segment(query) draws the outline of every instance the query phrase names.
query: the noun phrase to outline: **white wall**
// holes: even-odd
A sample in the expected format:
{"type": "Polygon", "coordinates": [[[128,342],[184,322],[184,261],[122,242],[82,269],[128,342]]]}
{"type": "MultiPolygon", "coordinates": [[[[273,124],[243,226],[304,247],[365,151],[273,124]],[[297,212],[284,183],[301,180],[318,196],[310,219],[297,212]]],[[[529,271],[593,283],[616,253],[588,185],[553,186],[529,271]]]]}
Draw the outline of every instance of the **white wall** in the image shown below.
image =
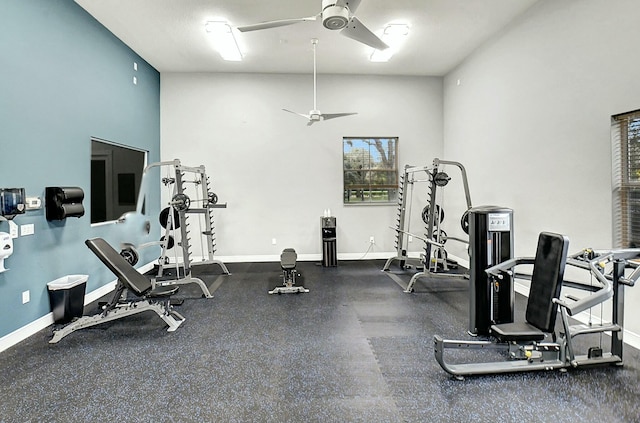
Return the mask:
{"type": "MultiPolygon", "coordinates": [[[[445,156],[454,157],[468,166],[474,204],[495,204],[514,208],[516,256],[534,255],[537,233],[546,230],[567,234],[571,241],[570,251],[575,252],[586,247],[606,249],[612,246],[612,223],[610,141],[610,115],[640,108],[640,56],[635,52],[640,34],[640,3],[636,0],[546,0],[538,3],[505,31],[474,54],[444,79],[445,156]]],[[[627,292],[627,328],[640,335],[640,313],[636,310],[640,304],[640,287],[627,292]]]]}
{"type": "MultiPolygon", "coordinates": [[[[442,78],[318,75],[318,107],[323,113],[358,112],[359,115],[321,122],[308,127],[304,118],[284,112],[282,108],[308,113],[313,105],[313,80],[311,75],[239,74],[205,74],[161,73],[161,160],[180,159],[185,166],[204,165],[221,202],[228,202],[228,209],[216,210],[218,256],[228,260],[274,260],[285,247],[294,247],[302,258],[317,258],[321,254],[320,217],[328,207],[337,218],[339,258],[361,258],[369,246],[369,237],[374,235],[376,242],[367,258],[385,257],[394,252],[394,233],[388,226],[393,225],[398,206],[343,206],[342,201],[342,136],[399,136],[399,166],[428,164],[443,151],[442,78]],[[276,238],[277,245],[272,245],[272,238],[276,238]]],[[[418,219],[423,203],[416,192],[416,210],[413,221],[418,219]]]]}

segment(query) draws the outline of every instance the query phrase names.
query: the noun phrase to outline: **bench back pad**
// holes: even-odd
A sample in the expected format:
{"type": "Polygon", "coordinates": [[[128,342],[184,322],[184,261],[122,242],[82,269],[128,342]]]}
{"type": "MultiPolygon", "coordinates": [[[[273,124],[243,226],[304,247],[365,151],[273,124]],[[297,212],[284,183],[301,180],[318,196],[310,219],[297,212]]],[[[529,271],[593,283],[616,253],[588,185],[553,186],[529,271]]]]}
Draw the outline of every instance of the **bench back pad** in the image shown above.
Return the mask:
{"type": "Polygon", "coordinates": [[[284,269],[292,269],[296,267],[297,254],[293,248],[287,248],[282,251],[280,258],[281,260],[281,267],[284,269]]]}
{"type": "Polygon", "coordinates": [[[152,288],[151,281],[145,276],[141,274],[102,238],[95,238],[84,241],[88,247],[113,273],[125,286],[139,296],[143,295],[152,288]]]}

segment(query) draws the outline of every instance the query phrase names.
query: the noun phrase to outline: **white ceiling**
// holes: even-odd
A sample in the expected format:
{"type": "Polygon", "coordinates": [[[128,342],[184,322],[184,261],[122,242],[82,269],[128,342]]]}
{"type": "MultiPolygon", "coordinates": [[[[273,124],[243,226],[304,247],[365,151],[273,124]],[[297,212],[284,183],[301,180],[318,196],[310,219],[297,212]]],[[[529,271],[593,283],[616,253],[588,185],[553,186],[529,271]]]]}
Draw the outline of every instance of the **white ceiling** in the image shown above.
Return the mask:
{"type": "Polygon", "coordinates": [[[370,30],[379,35],[385,24],[392,22],[407,22],[412,28],[404,48],[387,63],[373,63],[368,61],[371,48],[324,28],[320,21],[298,23],[294,25],[253,32],[235,33],[245,56],[243,62],[225,62],[212,48],[205,34],[204,25],[206,21],[224,17],[233,26],[246,25],[265,21],[313,16],[321,10],[321,0],[74,0],[160,72],[233,72],[312,73],[311,38],[318,38],[317,56],[319,73],[395,75],[421,75],[442,76],[455,67],[476,48],[507,25],[538,0],[363,0],[355,14],[370,30]]]}

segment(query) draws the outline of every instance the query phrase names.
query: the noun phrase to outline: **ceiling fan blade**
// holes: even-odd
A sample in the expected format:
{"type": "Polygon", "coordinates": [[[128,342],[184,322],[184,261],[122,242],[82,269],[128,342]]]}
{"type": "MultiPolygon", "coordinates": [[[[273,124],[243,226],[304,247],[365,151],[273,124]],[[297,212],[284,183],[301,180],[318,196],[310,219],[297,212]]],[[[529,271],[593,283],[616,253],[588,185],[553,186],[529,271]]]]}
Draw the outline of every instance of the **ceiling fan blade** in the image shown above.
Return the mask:
{"type": "Polygon", "coordinates": [[[333,114],[321,114],[322,119],[325,120],[342,117],[352,115],[358,114],[356,113],[335,113],[333,114]]]}
{"type": "Polygon", "coordinates": [[[337,0],[336,2],[336,6],[341,6],[346,7],[352,12],[350,13],[355,13],[356,10],[361,2],[361,0],[337,0]]]}
{"type": "Polygon", "coordinates": [[[290,19],[271,21],[255,24],[242,26],[238,26],[237,29],[241,32],[247,32],[251,31],[267,29],[284,26],[295,24],[300,22],[309,21],[315,21],[317,18],[317,14],[316,16],[310,17],[290,19]]]}
{"type": "Polygon", "coordinates": [[[382,50],[386,49],[390,46],[386,44],[355,17],[352,17],[347,25],[340,33],[345,36],[365,44],[375,49],[382,50]]]}
{"type": "Polygon", "coordinates": [[[286,109],[282,109],[282,110],[290,113],[295,114],[299,116],[304,117],[307,119],[311,119],[311,116],[309,115],[296,112],[286,109]]]}

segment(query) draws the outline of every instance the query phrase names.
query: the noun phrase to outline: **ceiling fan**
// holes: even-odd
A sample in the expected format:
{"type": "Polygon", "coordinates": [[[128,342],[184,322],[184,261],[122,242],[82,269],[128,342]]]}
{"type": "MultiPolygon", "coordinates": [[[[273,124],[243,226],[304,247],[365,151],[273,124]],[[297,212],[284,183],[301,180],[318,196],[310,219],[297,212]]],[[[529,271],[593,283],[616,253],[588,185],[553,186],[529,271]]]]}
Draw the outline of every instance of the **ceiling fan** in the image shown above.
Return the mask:
{"type": "Polygon", "coordinates": [[[319,40],[314,38],[311,41],[313,48],[314,67],[313,71],[314,87],[314,101],[313,110],[310,111],[309,114],[304,114],[285,109],[281,109],[287,112],[291,113],[307,118],[308,120],[307,126],[309,126],[316,122],[341,117],[357,114],[358,113],[344,113],[322,114],[317,108],[317,91],[316,76],[317,72],[316,67],[316,47],[319,40]]]}
{"type": "Polygon", "coordinates": [[[322,11],[315,16],[300,18],[288,19],[264,22],[256,24],[236,27],[239,31],[244,32],[267,29],[277,27],[284,26],[306,21],[315,21],[318,17],[322,17],[322,22],[324,27],[331,30],[342,30],[340,34],[365,44],[375,49],[382,50],[387,49],[388,45],[385,43],[356,18],[354,14],[359,5],[362,0],[322,0],[322,11]]]}

